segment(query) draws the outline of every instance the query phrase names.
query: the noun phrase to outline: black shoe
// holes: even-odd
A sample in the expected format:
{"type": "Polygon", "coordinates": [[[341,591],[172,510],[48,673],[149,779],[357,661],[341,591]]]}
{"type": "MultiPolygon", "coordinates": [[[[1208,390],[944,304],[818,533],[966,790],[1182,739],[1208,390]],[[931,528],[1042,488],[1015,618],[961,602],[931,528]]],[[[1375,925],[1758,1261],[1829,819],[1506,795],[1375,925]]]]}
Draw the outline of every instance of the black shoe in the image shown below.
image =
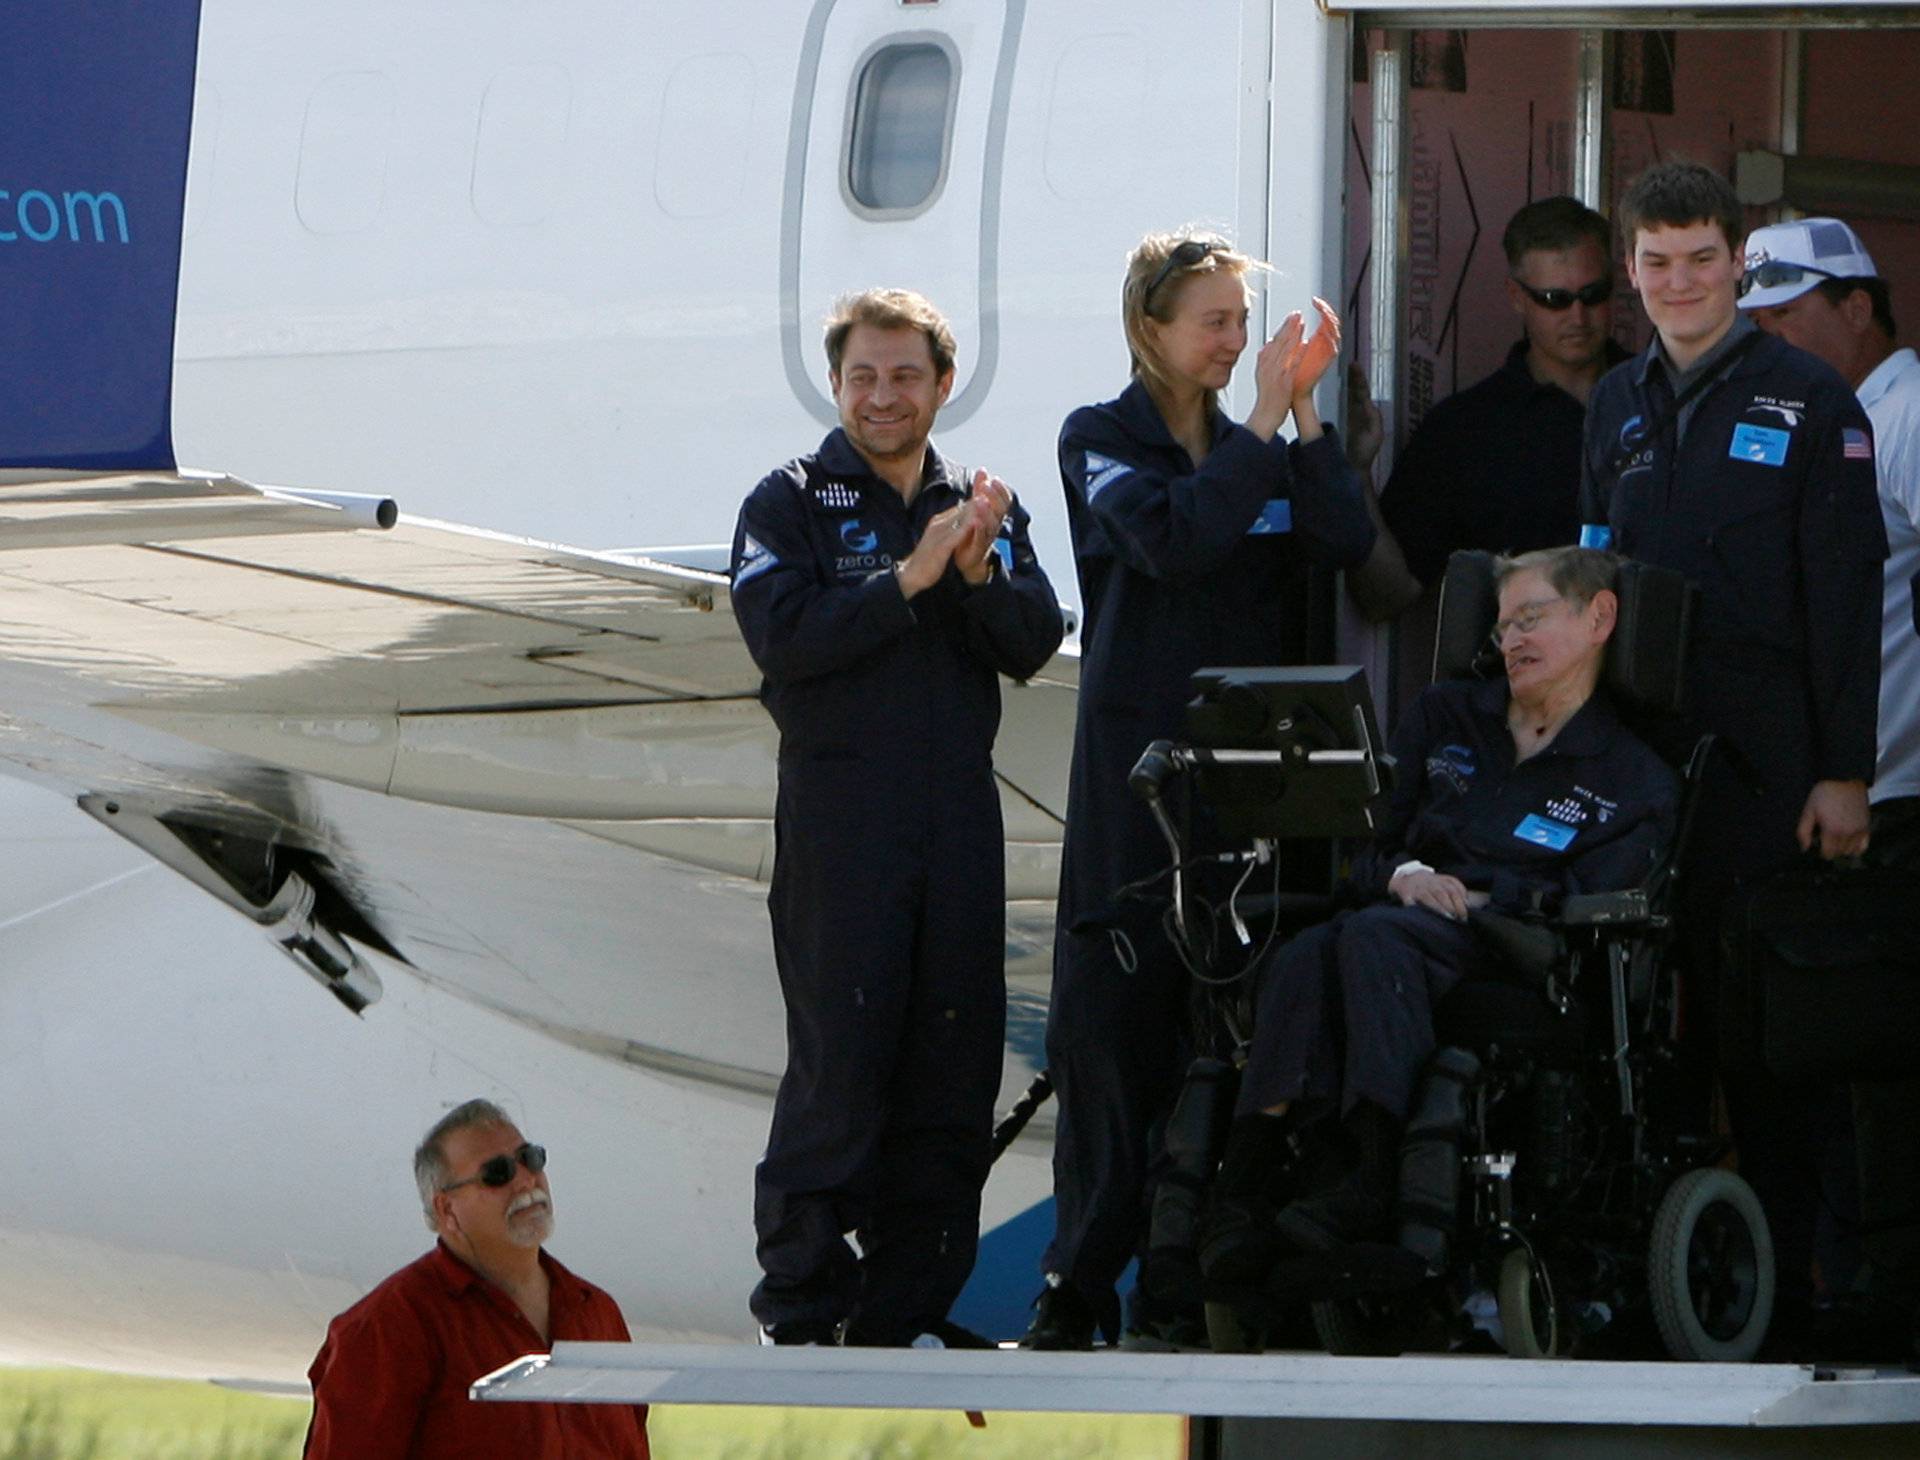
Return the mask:
{"type": "Polygon", "coordinates": [[[1913,1311],[1910,1305],[1878,1301],[1866,1295],[1847,1294],[1832,1301],[1814,1305],[1808,1350],[1817,1362],[1862,1363],[1895,1366],[1907,1364],[1913,1332],[1913,1311]]]}
{"type": "Polygon", "coordinates": [[[1275,1217],[1272,1225],[1280,1240],[1300,1253],[1319,1253],[1344,1244],[1386,1239],[1397,1199],[1401,1124],[1382,1108],[1361,1100],[1341,1122],[1341,1131],[1349,1143],[1352,1160],[1345,1174],[1332,1184],[1287,1205],[1275,1217]]]}
{"type": "Polygon", "coordinates": [[[984,1337],[946,1319],[930,1320],[883,1332],[861,1326],[857,1319],[848,1323],[841,1338],[844,1347],[876,1347],[944,1349],[991,1349],[997,1346],[984,1337]]]}
{"type": "Polygon", "coordinates": [[[1118,1345],[1121,1350],[1133,1352],[1205,1352],[1211,1349],[1210,1337],[1204,1319],[1198,1316],[1182,1316],[1168,1319],[1137,1321],[1125,1329],[1118,1345]]]}
{"type": "Polygon", "coordinates": [[[1273,1227],[1274,1216],[1292,1194],[1292,1170],[1297,1158],[1291,1136],[1292,1122],[1283,1117],[1254,1114],[1238,1118],[1230,1130],[1198,1250],[1198,1264],[1208,1291],[1259,1287],[1270,1267],[1286,1251],[1273,1227]]]}
{"type": "Polygon", "coordinates": [[[1118,1341],[1118,1347],[1126,1351],[1169,1352],[1206,1350],[1210,1347],[1200,1298],[1189,1302],[1170,1302],[1142,1284],[1134,1289],[1128,1301],[1125,1327],[1118,1341]]]}
{"type": "Polygon", "coordinates": [[[1156,1247],[1151,1250],[1141,1269],[1141,1285],[1156,1307],[1172,1310],[1191,1308],[1197,1311],[1203,1300],[1203,1276],[1197,1252],[1193,1247],[1156,1247]]]}
{"type": "Polygon", "coordinates": [[[993,1349],[998,1346],[991,1340],[958,1324],[943,1319],[924,1326],[922,1331],[907,1346],[918,1349],[993,1349]]]}
{"type": "Polygon", "coordinates": [[[839,1342],[840,1324],[821,1320],[799,1320],[759,1326],[758,1341],[763,1346],[832,1346],[839,1342]]]}
{"type": "Polygon", "coordinates": [[[1086,1351],[1092,1349],[1096,1318],[1093,1308],[1080,1293],[1055,1275],[1049,1274],[1047,1285],[1034,1302],[1035,1315],[1019,1345],[1023,1349],[1046,1351],[1086,1351]]]}

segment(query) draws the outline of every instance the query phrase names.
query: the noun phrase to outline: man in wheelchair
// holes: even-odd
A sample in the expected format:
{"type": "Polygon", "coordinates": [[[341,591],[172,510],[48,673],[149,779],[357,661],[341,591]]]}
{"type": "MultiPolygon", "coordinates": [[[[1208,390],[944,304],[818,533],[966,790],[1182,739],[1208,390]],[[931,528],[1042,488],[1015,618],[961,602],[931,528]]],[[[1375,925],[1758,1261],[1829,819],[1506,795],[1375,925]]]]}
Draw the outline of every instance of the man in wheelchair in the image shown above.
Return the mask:
{"type": "MultiPolygon", "coordinates": [[[[1572,1001],[1541,967],[1523,990],[1513,960],[1515,930],[1573,909],[1576,920],[1626,923],[1627,938],[1647,936],[1645,904],[1602,896],[1650,885],[1675,836],[1680,777],[1623,723],[1602,671],[1621,614],[1614,557],[1591,549],[1563,548],[1493,561],[1498,610],[1491,634],[1505,677],[1440,680],[1404,713],[1393,746],[1397,773],[1390,808],[1372,844],[1356,857],[1344,889],[1348,910],[1291,938],[1257,968],[1254,1027],[1198,1256],[1213,1311],[1237,1296],[1306,1278],[1294,1296],[1328,1297],[1323,1262],[1351,1273],[1354,1243],[1403,1249],[1394,1282],[1442,1275],[1455,1211],[1458,1200],[1467,1104],[1488,1094],[1475,1053],[1446,1049],[1434,1070],[1437,1010],[1466,979],[1501,978],[1561,1045],[1562,1065],[1593,1070],[1616,1107],[1604,1117],[1625,1130],[1625,1158],[1653,1172],[1623,1230],[1632,1239],[1628,1267],[1645,1260],[1648,1221],[1672,1174],[1647,1148],[1643,1066],[1628,1067],[1628,964],[1618,943],[1606,967],[1616,985],[1614,1039],[1598,1052],[1573,1036],[1572,1001]],[[1409,1237],[1407,1180],[1424,1158],[1437,1243],[1409,1237]],[[1438,1105],[1453,1107],[1451,1135],[1421,1156],[1414,1147],[1450,1118],[1419,1107],[1424,1087],[1449,1085],[1438,1105]]],[[[1507,1184],[1487,1216],[1507,1247],[1527,1248],[1507,1184]]],[[[1691,1227],[1683,1233],[1667,1306],[1686,1308],[1691,1227]]],[[[1671,1003],[1639,1016],[1645,1044],[1671,1040],[1671,1003]]],[[[1512,1175],[1512,1153],[1477,1152],[1488,1186],[1512,1175]]],[[[1563,1071],[1540,1074],[1527,1062],[1529,1112],[1563,1071]]],[[[1592,1155],[1583,1176],[1561,1168],[1549,1179],[1572,1187],[1603,1164],[1592,1155]]],[[[1546,1283],[1545,1266],[1520,1263],[1518,1280],[1546,1283]]],[[[1665,625],[1666,649],[1677,650],[1683,623],[1665,625]]],[[[1545,1135],[1564,1149],[1578,1135],[1565,1127],[1545,1135]]],[[[1733,1357],[1708,1338],[1694,1356],[1733,1357]]],[[[1540,1351],[1524,1336],[1509,1334],[1510,1350],[1540,1351]]],[[[1513,1323],[1511,1294],[1502,1293],[1502,1318],[1513,1323]]],[[[1566,937],[1540,930],[1552,947],[1566,937]]]]}
{"type": "Polygon", "coordinates": [[[1484,967],[1491,956],[1467,922],[1473,908],[1516,914],[1555,909],[1568,893],[1618,890],[1641,884],[1671,837],[1679,788],[1674,772],[1623,725],[1598,687],[1603,655],[1619,615],[1611,554],[1567,547],[1499,561],[1495,571],[1500,614],[1491,634],[1506,667],[1505,680],[1440,682],[1426,689],[1404,715],[1393,747],[1398,774],[1388,817],[1373,845],[1355,859],[1348,888],[1361,905],[1289,940],[1259,973],[1254,1030],[1202,1261],[1209,1282],[1257,1280],[1284,1251],[1310,1252],[1384,1234],[1394,1208],[1399,1150],[1416,1079],[1435,1047],[1433,1009],[1459,981],[1484,967]],[[1273,1207],[1266,1176],[1280,1164],[1290,1128],[1333,1120],[1350,1157],[1328,1178],[1273,1207]]]}

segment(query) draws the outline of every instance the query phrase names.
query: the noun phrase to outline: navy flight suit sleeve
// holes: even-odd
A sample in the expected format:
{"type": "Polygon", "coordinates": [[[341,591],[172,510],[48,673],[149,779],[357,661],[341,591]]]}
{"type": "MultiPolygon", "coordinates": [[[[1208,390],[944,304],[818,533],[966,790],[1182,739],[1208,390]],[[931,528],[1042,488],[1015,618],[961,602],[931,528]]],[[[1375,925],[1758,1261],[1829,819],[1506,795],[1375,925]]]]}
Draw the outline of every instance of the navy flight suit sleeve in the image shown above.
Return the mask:
{"type": "Polygon", "coordinates": [[[1850,391],[1835,410],[1825,413],[1824,427],[1811,443],[1811,460],[1800,504],[1798,541],[1805,598],[1807,649],[1814,742],[1813,779],[1872,781],[1875,767],[1880,664],[1883,561],[1887,554],[1884,520],[1879,506],[1870,422],[1850,391]]]}
{"type": "Polygon", "coordinates": [[[1229,426],[1196,470],[1172,476],[1140,462],[1137,444],[1096,408],[1075,411],[1064,425],[1058,449],[1064,480],[1088,510],[1114,556],[1150,578],[1167,579],[1199,575],[1220,567],[1243,539],[1271,497],[1289,498],[1295,534],[1312,559],[1337,567],[1362,562],[1372,547],[1374,530],[1359,489],[1332,428],[1314,443],[1264,442],[1241,425],[1229,426]]]}
{"type": "Polygon", "coordinates": [[[841,671],[912,629],[915,618],[893,571],[884,569],[861,581],[842,585],[828,580],[810,538],[805,497],[785,469],[764,479],[743,504],[736,530],[731,560],[732,606],[753,660],[770,681],[795,682],[841,671]]]}
{"type": "Polygon", "coordinates": [[[998,671],[1022,682],[1044,666],[1064,637],[1064,624],[1054,590],[1039,563],[1029,537],[1029,516],[1016,498],[1002,525],[999,542],[1006,545],[1011,571],[997,546],[990,557],[991,574],[986,583],[966,589],[963,601],[969,651],[998,671]]]}

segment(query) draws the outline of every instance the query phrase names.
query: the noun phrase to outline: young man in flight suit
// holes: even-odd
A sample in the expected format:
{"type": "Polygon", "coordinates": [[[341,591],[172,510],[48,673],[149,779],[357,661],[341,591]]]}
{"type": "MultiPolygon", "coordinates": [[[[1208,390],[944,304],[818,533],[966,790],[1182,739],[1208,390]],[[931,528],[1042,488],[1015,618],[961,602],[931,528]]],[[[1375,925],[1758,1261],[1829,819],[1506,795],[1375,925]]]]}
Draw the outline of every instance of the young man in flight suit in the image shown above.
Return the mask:
{"type": "MultiPolygon", "coordinates": [[[[1720,744],[1696,813],[1682,915],[1692,972],[1686,1015],[1697,1056],[1713,1054],[1720,915],[1737,879],[1779,870],[1811,848],[1827,858],[1856,855],[1866,847],[1879,677],[1881,563],[1888,551],[1876,495],[1871,430],[1857,399],[1829,365],[1760,331],[1736,309],[1745,227],[1730,185],[1703,166],[1659,164],[1637,179],[1620,204],[1628,271],[1657,333],[1644,352],[1607,374],[1591,398],[1584,445],[1582,542],[1680,571],[1702,589],[1688,667],[1687,699],[1694,730],[1714,732],[1720,744]]],[[[1742,1166],[1767,1211],[1778,1258],[1781,1330],[1788,1336],[1807,1316],[1816,1189],[1817,1116],[1811,1101],[1778,1085],[1751,1051],[1727,1050],[1722,1072],[1742,1166]]]]}
{"type": "Polygon", "coordinates": [[[814,452],[772,471],[744,502],[732,552],[732,605],[763,680],[761,697],[780,730],[775,862],[769,897],[776,961],[787,1011],[789,1054],[756,1184],[757,1254],[765,1274],[750,1303],[770,1343],[833,1342],[885,1345],[981,1343],[945,1320],[974,1263],[1002,1059],[1004,1019],[1004,840],[991,754],[1000,714],[998,674],[1024,679],[1045,665],[1064,635],[1058,601],[1029,544],[1026,514],[1000,479],[952,463],[928,443],[934,419],[954,383],[954,336],[928,300],[904,290],[876,290],[842,300],[826,330],[829,377],[842,422],[814,452]]]}

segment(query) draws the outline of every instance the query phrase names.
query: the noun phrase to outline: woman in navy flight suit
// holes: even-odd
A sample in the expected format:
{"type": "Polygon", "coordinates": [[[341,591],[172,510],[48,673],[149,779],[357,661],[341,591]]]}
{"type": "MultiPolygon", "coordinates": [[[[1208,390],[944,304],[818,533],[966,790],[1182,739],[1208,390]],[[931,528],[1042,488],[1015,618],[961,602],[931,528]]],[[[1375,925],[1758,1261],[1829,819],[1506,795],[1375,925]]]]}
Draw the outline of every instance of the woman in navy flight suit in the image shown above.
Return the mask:
{"type": "Polygon", "coordinates": [[[1339,348],[1339,321],[1328,304],[1314,300],[1321,322],[1310,336],[1295,312],[1256,356],[1254,406],[1243,425],[1227,419],[1217,401],[1247,343],[1249,259],[1213,235],[1151,234],[1131,253],[1123,287],[1123,318],[1134,380],[1118,398],[1071,413],[1058,444],[1083,603],[1082,668],[1056,931],[1047,1054],[1059,1101],[1055,1151],[1056,1230],[1043,1264],[1048,1279],[1025,1343],[1034,1348],[1087,1348],[1096,1322],[1112,1336],[1118,1316],[1114,1285],[1144,1235],[1150,1134],[1175,1097],[1187,1057],[1187,976],[1153,916],[1116,903],[1117,891],[1165,867],[1166,847],[1145,808],[1127,792],[1127,774],[1150,740],[1181,735],[1191,673],[1202,667],[1297,662],[1305,643],[1308,565],[1357,566],[1372,548],[1374,529],[1335,432],[1320,421],[1311,392],[1339,348]],[[1278,435],[1290,414],[1299,440],[1278,435]]]}

